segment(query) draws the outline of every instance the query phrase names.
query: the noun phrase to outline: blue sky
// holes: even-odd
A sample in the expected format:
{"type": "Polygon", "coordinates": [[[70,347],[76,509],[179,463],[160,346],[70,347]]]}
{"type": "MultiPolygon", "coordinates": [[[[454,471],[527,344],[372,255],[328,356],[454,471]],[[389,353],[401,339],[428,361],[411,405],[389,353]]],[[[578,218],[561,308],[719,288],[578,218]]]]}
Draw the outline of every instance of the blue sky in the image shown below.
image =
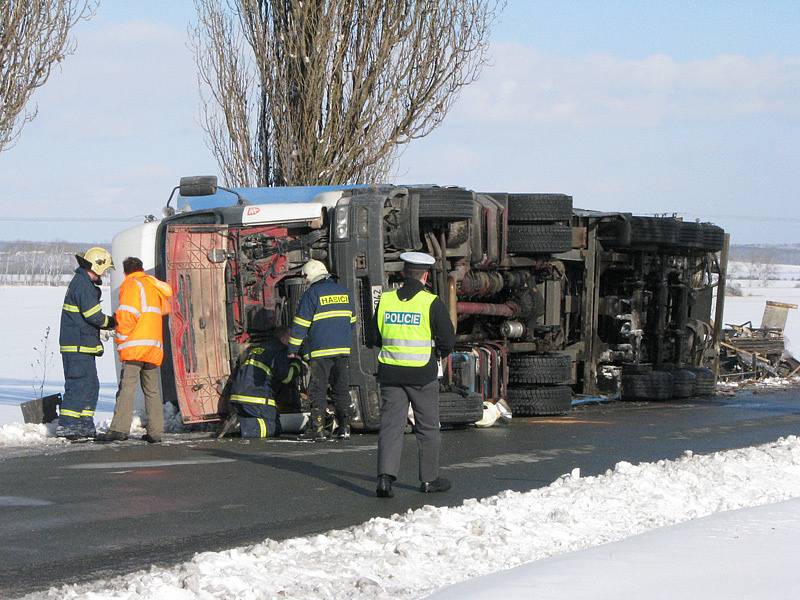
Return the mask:
{"type": "MultiPolygon", "coordinates": [[[[405,149],[397,165],[393,182],[430,182],[496,191],[553,191],[573,194],[576,207],[643,213],[674,213],[716,221],[731,231],[735,243],[798,242],[800,183],[800,2],[529,2],[510,0],[493,34],[492,57],[480,80],[466,90],[442,127],[405,149]]],[[[0,222],[0,239],[30,238],[109,241],[118,230],[149,213],[157,213],[181,175],[217,172],[198,125],[198,100],[194,65],[186,44],[186,27],[195,12],[191,0],[150,1],[104,0],[95,19],[75,29],[78,50],[37,94],[39,117],[26,128],[18,145],[0,156],[0,181],[4,210],[0,222]]]]}

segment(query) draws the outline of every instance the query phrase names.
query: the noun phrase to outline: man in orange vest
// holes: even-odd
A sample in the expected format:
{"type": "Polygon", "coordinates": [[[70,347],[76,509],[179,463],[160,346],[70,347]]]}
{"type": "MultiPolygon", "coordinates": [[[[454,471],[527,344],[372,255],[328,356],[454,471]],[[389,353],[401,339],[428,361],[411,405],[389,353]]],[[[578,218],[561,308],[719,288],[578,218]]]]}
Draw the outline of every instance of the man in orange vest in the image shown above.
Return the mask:
{"type": "Polygon", "coordinates": [[[171,286],[145,273],[140,258],[128,257],[123,262],[125,277],[119,289],[119,305],[116,311],[116,344],[122,364],[122,368],[114,415],[108,433],[98,438],[102,441],[118,441],[127,440],[130,430],[137,385],[140,381],[144,395],[147,418],[147,434],[142,439],[150,443],[159,443],[163,435],[163,408],[160,394],[157,370],[163,360],[162,316],[170,313],[171,286]]]}

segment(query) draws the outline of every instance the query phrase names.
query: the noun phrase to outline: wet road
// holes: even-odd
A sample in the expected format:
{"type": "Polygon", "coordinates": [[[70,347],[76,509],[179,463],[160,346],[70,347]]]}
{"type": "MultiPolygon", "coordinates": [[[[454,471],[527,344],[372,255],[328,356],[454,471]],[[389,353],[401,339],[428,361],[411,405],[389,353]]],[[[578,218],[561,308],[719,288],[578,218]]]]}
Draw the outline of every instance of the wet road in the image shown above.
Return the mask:
{"type": "Polygon", "coordinates": [[[467,498],[488,496],[507,489],[522,491],[543,486],[578,466],[584,475],[600,474],[620,460],[636,462],[678,457],[687,448],[699,454],[757,444],[800,432],[800,394],[797,389],[759,394],[743,393],[734,398],[670,403],[613,404],[578,407],[569,417],[518,420],[507,426],[444,432],[442,473],[453,481],[453,489],[446,494],[422,495],[416,490],[416,445],[412,435],[406,436],[402,475],[392,500],[374,498],[375,435],[356,436],[345,442],[314,444],[277,440],[263,441],[195,439],[154,446],[132,442],[38,456],[0,459],[0,597],[14,596],[55,585],[107,577],[154,564],[172,564],[191,557],[195,552],[228,548],[269,538],[285,538],[358,524],[374,516],[387,516],[426,504],[455,505],[467,498]]]}

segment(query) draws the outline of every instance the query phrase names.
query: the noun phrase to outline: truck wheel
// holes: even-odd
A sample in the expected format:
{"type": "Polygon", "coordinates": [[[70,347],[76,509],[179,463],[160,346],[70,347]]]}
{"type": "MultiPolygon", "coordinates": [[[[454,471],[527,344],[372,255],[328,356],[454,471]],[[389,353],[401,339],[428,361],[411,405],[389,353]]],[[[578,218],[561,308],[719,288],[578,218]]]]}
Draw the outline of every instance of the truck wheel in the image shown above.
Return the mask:
{"type": "Polygon", "coordinates": [[[694,392],[696,376],[693,372],[687,369],[676,369],[667,371],[671,374],[673,383],[673,398],[680,399],[690,398],[694,392]]]}
{"type": "Polygon", "coordinates": [[[673,389],[672,377],[669,373],[662,371],[653,371],[649,373],[627,374],[623,374],[622,381],[622,400],[667,400],[672,397],[673,389]]]}
{"type": "Polygon", "coordinates": [[[625,401],[646,400],[649,394],[649,374],[633,374],[629,375],[623,375],[621,383],[621,400],[625,401]]]}
{"type": "Polygon", "coordinates": [[[711,369],[702,367],[692,367],[686,369],[693,373],[695,377],[693,396],[702,397],[714,396],[716,393],[716,384],[714,372],[711,369]]]}
{"type": "Polygon", "coordinates": [[[572,391],[570,386],[562,385],[558,386],[530,388],[524,387],[508,388],[508,400],[513,416],[540,416],[559,415],[568,413],[571,409],[572,391]]]}
{"type": "Polygon", "coordinates": [[[701,224],[693,222],[676,222],[677,230],[677,242],[676,247],[682,249],[701,249],[703,245],[703,236],[701,224]]]}
{"type": "Polygon", "coordinates": [[[641,246],[675,246],[677,242],[677,222],[673,219],[654,217],[643,217],[635,216],[631,218],[631,244],[641,246]]]}
{"type": "Polygon", "coordinates": [[[650,400],[670,400],[673,396],[673,379],[671,373],[664,371],[653,371],[650,375],[650,400]]]}
{"type": "Polygon", "coordinates": [[[512,355],[509,359],[509,382],[513,384],[572,384],[572,360],[570,355],[557,353],[535,355],[531,354],[521,355],[512,355]]]}
{"type": "Polygon", "coordinates": [[[418,197],[419,213],[420,220],[436,220],[442,222],[451,222],[471,219],[473,215],[474,202],[472,193],[460,188],[427,188],[410,192],[418,197]]]}
{"type": "Polygon", "coordinates": [[[465,397],[459,394],[450,392],[444,392],[439,395],[440,422],[442,426],[454,427],[465,426],[472,424],[483,418],[483,400],[481,394],[470,394],[465,397]]]}
{"type": "Polygon", "coordinates": [[[570,225],[558,224],[549,224],[539,225],[526,224],[522,225],[509,225],[508,230],[509,237],[508,242],[508,251],[517,254],[547,254],[565,252],[570,250],[572,246],[572,231],[570,225]]]}
{"type": "Polygon", "coordinates": [[[510,223],[517,223],[551,221],[565,221],[572,218],[572,197],[562,194],[508,194],[508,219],[510,223]]]}
{"type": "Polygon", "coordinates": [[[721,251],[724,245],[724,231],[722,228],[715,225],[705,223],[701,225],[702,243],[702,249],[708,252],[716,252],[721,251]]]}

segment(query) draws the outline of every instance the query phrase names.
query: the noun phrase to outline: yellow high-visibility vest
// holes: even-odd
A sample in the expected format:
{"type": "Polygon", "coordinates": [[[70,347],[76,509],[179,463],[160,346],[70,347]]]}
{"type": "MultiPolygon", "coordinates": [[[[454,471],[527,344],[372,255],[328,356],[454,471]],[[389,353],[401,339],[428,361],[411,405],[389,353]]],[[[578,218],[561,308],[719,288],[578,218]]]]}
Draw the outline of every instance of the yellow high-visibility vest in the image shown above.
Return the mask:
{"type": "Polygon", "coordinates": [[[382,346],[377,359],[383,364],[408,367],[424,367],[430,360],[433,344],[430,317],[430,308],[437,296],[427,291],[420,291],[411,298],[404,301],[399,298],[396,289],[382,293],[378,308],[378,325],[382,340],[382,346]]]}

